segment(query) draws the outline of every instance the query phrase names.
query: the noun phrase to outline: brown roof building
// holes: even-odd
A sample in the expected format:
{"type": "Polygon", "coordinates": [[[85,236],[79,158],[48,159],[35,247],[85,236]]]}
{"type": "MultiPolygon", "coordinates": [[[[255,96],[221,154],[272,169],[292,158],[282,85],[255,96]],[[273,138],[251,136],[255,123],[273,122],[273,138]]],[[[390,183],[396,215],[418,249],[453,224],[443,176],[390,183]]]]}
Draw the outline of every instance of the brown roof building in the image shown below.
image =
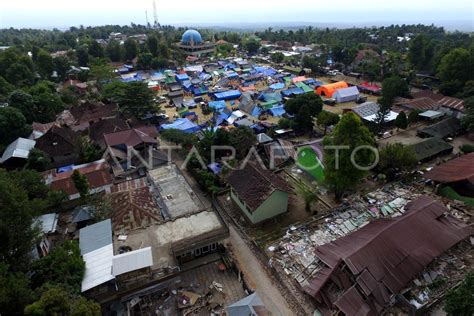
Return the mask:
{"type": "Polygon", "coordinates": [[[76,122],[72,128],[77,131],[81,131],[86,129],[92,124],[100,121],[105,119],[114,118],[118,113],[118,106],[115,104],[91,103],[86,103],[73,107],[70,111],[74,118],[76,122]]]}
{"type": "Polygon", "coordinates": [[[305,292],[313,297],[329,310],[342,312],[346,315],[380,315],[384,309],[390,304],[392,296],[400,292],[414,278],[435,258],[472,234],[474,229],[460,221],[448,213],[448,209],[441,203],[427,196],[423,196],[406,205],[406,214],[399,217],[390,219],[380,219],[372,222],[357,231],[337,240],[317,248],[315,254],[320,259],[321,269],[304,287],[305,292]]]}
{"type": "Polygon", "coordinates": [[[263,221],[284,213],[287,211],[289,194],[291,189],[285,180],[278,175],[261,166],[256,163],[248,162],[243,168],[234,170],[227,180],[231,188],[231,196],[234,201],[240,208],[253,225],[263,221]]]}
{"type": "Polygon", "coordinates": [[[474,184],[474,153],[469,153],[439,165],[435,167],[431,170],[423,175],[424,178],[430,179],[437,182],[444,183],[451,183],[463,181],[467,181],[474,184]]]}
{"type": "Polygon", "coordinates": [[[129,129],[127,122],[119,118],[111,118],[109,119],[105,119],[94,123],[89,126],[89,137],[102,148],[106,148],[104,137],[105,134],[110,134],[129,129]]]}
{"type": "Polygon", "coordinates": [[[61,190],[68,194],[70,201],[81,197],[74,184],[72,177],[74,170],[78,171],[87,178],[89,185],[89,189],[91,194],[102,192],[110,193],[113,184],[113,180],[109,170],[109,165],[103,160],[99,160],[97,161],[77,166],[72,170],[59,173],[54,169],[47,171],[43,173],[46,183],[54,190],[61,190]]]}
{"type": "Polygon", "coordinates": [[[78,161],[77,146],[79,139],[79,135],[68,127],[60,127],[54,124],[45,134],[36,140],[36,148],[46,153],[51,158],[52,162],[55,167],[76,163],[78,161]]]}

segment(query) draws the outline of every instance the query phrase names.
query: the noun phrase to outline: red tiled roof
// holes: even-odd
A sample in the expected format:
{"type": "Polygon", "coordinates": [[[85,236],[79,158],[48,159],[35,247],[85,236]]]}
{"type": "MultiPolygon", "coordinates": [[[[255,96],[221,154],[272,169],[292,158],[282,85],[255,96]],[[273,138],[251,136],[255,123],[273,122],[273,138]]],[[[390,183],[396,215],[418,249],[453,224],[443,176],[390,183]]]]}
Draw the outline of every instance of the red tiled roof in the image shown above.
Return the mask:
{"type": "Polygon", "coordinates": [[[435,167],[431,170],[422,176],[425,178],[433,180],[437,182],[446,183],[456,182],[466,180],[474,184],[474,153],[469,153],[439,165],[435,167]]]}
{"type": "MultiPolygon", "coordinates": [[[[109,166],[106,162],[102,161],[97,161],[92,163],[87,164],[77,169],[81,174],[85,175],[89,183],[89,188],[92,189],[101,187],[110,184],[112,184],[113,180],[111,175],[109,171],[109,166]]],[[[52,177],[51,188],[55,190],[61,190],[65,191],[68,195],[72,195],[78,193],[76,188],[72,179],[73,171],[69,171],[61,173],[56,173],[55,169],[44,173],[46,178],[52,177]]]]}

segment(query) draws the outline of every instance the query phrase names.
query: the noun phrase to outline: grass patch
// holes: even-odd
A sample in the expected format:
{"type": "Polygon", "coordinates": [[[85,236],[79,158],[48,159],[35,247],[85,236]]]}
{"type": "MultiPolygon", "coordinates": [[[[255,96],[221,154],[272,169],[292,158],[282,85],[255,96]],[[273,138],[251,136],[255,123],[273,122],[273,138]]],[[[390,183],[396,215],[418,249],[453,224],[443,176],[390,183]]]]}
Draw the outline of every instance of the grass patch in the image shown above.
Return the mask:
{"type": "Polygon", "coordinates": [[[310,174],[314,179],[320,183],[324,181],[324,170],[322,164],[319,160],[314,150],[310,147],[305,147],[298,150],[298,167],[310,174]]]}
{"type": "Polygon", "coordinates": [[[474,207],[474,198],[466,197],[459,194],[452,188],[448,186],[444,186],[437,191],[441,195],[454,200],[458,200],[463,202],[467,205],[474,207]]]}

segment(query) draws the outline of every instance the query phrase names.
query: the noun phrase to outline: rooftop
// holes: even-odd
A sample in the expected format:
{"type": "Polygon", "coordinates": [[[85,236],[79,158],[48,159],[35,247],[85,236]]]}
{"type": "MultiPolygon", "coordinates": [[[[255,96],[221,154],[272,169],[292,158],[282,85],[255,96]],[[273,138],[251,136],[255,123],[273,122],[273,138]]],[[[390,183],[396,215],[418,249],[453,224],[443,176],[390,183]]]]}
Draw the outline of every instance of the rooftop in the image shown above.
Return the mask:
{"type": "Polygon", "coordinates": [[[171,219],[198,212],[204,209],[203,205],[175,164],[167,164],[148,171],[148,175],[153,184],[155,191],[160,197],[160,204],[163,204],[163,214],[165,218],[171,218],[171,219]]]}

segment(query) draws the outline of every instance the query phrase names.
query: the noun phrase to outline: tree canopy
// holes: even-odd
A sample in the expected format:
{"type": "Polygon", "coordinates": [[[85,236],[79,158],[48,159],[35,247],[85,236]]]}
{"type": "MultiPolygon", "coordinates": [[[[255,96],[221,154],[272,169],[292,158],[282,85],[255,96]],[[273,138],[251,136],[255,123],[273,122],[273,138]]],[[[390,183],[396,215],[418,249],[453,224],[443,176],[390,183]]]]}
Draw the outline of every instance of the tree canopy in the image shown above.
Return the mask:
{"type": "Polygon", "coordinates": [[[368,129],[362,124],[361,119],[351,112],[344,115],[340,121],[336,126],[332,134],[325,137],[323,142],[324,150],[325,180],[334,191],[337,198],[340,198],[346,190],[354,188],[367,173],[363,168],[370,166],[375,162],[375,157],[374,152],[366,148],[358,149],[361,146],[369,146],[373,147],[375,143],[372,135],[368,129]],[[340,149],[337,155],[335,148],[330,146],[347,146],[340,149]],[[362,168],[358,167],[357,165],[364,167],[362,168]]]}
{"type": "Polygon", "coordinates": [[[301,94],[294,98],[287,101],[284,107],[287,113],[294,115],[294,123],[293,127],[294,129],[306,132],[312,131],[314,123],[314,119],[322,110],[323,104],[321,98],[317,95],[313,93],[307,93],[305,94],[301,94]]]}

